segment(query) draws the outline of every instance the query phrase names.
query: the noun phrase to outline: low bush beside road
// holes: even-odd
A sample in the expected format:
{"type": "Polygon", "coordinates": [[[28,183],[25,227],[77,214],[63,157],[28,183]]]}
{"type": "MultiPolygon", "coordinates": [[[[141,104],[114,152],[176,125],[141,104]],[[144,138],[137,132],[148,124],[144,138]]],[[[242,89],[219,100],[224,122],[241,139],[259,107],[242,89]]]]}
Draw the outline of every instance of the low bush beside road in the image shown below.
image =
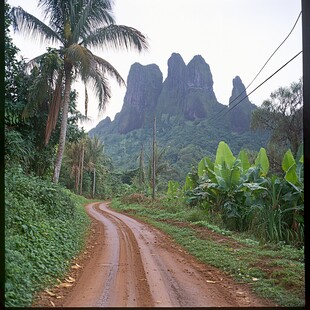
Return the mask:
{"type": "Polygon", "coordinates": [[[35,292],[54,284],[57,277],[61,278],[69,268],[71,259],[82,249],[90,221],[83,207],[86,199],[75,195],[62,187],[36,177],[27,176],[17,168],[6,171],[5,180],[5,301],[7,307],[25,307],[30,306],[35,292]]]}

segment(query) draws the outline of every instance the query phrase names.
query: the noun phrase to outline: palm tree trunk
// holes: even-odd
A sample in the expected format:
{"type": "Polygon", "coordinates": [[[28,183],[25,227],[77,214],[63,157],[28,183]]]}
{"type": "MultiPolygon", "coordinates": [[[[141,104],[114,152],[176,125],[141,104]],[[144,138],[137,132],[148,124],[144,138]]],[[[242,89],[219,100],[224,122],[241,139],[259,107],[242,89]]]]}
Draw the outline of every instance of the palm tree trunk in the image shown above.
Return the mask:
{"type": "Polygon", "coordinates": [[[93,187],[92,198],[94,198],[95,194],[96,179],[96,169],[94,166],[93,177],[93,187]]]}
{"type": "Polygon", "coordinates": [[[78,166],[75,171],[75,191],[77,195],[78,193],[80,178],[80,159],[79,162],[78,166]]]}
{"type": "Polygon", "coordinates": [[[82,147],[81,162],[81,168],[80,183],[80,193],[78,194],[82,195],[83,183],[83,178],[84,162],[84,142],[82,142],[82,147]]]}
{"type": "Polygon", "coordinates": [[[139,163],[139,186],[141,187],[143,186],[145,181],[144,170],[144,160],[143,155],[144,157],[143,150],[143,145],[142,145],[140,154],[139,163]]]}
{"type": "Polygon", "coordinates": [[[71,83],[71,68],[70,70],[66,70],[65,86],[64,97],[62,113],[62,118],[60,132],[59,143],[58,147],[56,160],[54,170],[53,178],[53,182],[57,184],[59,179],[60,172],[65,145],[66,140],[67,124],[69,108],[70,99],[71,83]]]}
{"type": "Polygon", "coordinates": [[[155,181],[156,175],[156,157],[155,153],[156,149],[156,115],[154,118],[153,136],[153,150],[152,167],[153,167],[152,174],[152,195],[153,201],[155,198],[155,193],[156,179],[155,181]]]}

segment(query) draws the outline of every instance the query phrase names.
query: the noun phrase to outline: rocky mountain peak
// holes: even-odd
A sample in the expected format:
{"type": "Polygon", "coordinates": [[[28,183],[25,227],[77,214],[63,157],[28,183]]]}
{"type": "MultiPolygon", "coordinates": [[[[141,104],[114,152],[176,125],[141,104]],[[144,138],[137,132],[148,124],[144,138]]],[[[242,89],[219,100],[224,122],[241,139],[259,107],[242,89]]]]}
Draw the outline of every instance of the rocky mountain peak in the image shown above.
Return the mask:
{"type": "MultiPolygon", "coordinates": [[[[240,97],[233,102],[233,106],[234,105],[243,98],[247,95],[245,90],[246,90],[244,85],[240,77],[238,76],[236,76],[233,80],[233,85],[232,94],[229,100],[229,104],[231,104],[232,101],[240,95],[240,97]]],[[[250,102],[247,96],[242,102],[242,104],[245,103],[250,103],[250,102]]]]}
{"type": "Polygon", "coordinates": [[[118,129],[120,133],[126,133],[134,129],[141,128],[147,123],[147,119],[150,115],[154,115],[159,94],[161,93],[163,76],[159,68],[156,64],[151,64],[145,66],[135,62],[130,69],[127,81],[127,90],[124,99],[123,107],[117,120],[118,122],[118,129]]]}
{"type": "Polygon", "coordinates": [[[213,80],[209,65],[205,62],[204,58],[200,55],[196,55],[187,65],[187,72],[186,87],[187,87],[185,100],[184,111],[184,118],[188,120],[192,120],[205,118],[213,113],[217,109],[218,103],[215,95],[213,89],[213,80]]]}
{"type": "Polygon", "coordinates": [[[159,68],[156,64],[152,64],[144,66],[138,63],[135,63],[131,66],[127,80],[127,91],[125,95],[124,102],[124,106],[128,105],[133,106],[137,105],[142,106],[149,105],[148,100],[145,96],[148,90],[155,89],[161,89],[162,79],[163,79],[162,74],[159,68]]]}
{"type": "Polygon", "coordinates": [[[234,132],[241,133],[245,132],[245,131],[249,130],[250,126],[251,112],[257,107],[251,103],[248,97],[246,97],[247,93],[246,94],[246,89],[240,77],[236,76],[233,80],[233,85],[232,94],[229,100],[229,106],[233,108],[230,113],[231,124],[231,128],[234,132]]]}
{"type": "MultiPolygon", "coordinates": [[[[162,74],[157,64],[143,65],[135,63],[131,66],[127,80],[127,90],[124,99],[122,110],[116,114],[114,121],[112,121],[108,118],[98,124],[98,128],[103,132],[108,133],[117,133],[126,134],[133,130],[152,126],[153,118],[156,113],[159,126],[179,122],[187,121],[202,120],[217,114],[224,106],[217,101],[213,88],[213,80],[210,67],[201,55],[197,55],[192,58],[190,62],[186,65],[180,54],[173,52],[168,60],[168,75],[164,82],[162,74]]],[[[251,103],[247,97],[242,102],[235,107],[227,116],[224,122],[232,131],[240,133],[249,130],[250,119],[252,111],[256,106],[251,103]]],[[[245,87],[240,77],[236,76],[233,80],[233,88],[229,103],[234,106],[238,102],[239,98],[233,102],[233,99],[237,97],[241,94],[240,99],[246,97],[245,87]]]]}
{"type": "Polygon", "coordinates": [[[187,83],[188,87],[198,88],[205,89],[211,89],[213,86],[213,81],[212,76],[209,65],[207,64],[201,55],[197,55],[193,57],[193,59],[188,63],[187,68],[187,83]]]}
{"type": "Polygon", "coordinates": [[[180,85],[184,84],[184,77],[186,73],[186,64],[185,64],[183,59],[180,54],[176,53],[172,53],[171,57],[168,60],[168,74],[165,83],[169,89],[177,87],[179,89],[180,85]]]}
{"type": "Polygon", "coordinates": [[[179,53],[172,53],[169,59],[168,60],[168,71],[170,67],[170,69],[171,69],[176,66],[181,66],[185,67],[186,66],[184,61],[182,57],[179,53]]]}

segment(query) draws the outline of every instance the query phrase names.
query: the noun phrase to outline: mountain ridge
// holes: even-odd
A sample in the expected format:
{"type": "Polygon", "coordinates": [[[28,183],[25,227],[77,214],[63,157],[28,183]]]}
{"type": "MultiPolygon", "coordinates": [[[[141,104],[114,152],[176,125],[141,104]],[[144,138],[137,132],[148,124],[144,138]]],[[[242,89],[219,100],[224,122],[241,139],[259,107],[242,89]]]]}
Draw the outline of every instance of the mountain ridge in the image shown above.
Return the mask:
{"type": "MultiPolygon", "coordinates": [[[[158,122],[172,118],[176,118],[182,121],[191,120],[204,119],[213,116],[221,111],[225,105],[219,103],[213,89],[213,80],[211,71],[209,66],[201,55],[195,55],[190,62],[186,65],[180,54],[173,52],[171,56],[168,60],[168,73],[164,82],[162,73],[156,64],[142,65],[138,63],[134,63],[131,67],[127,79],[127,90],[124,99],[121,111],[117,113],[113,121],[109,118],[102,120],[97,126],[103,131],[125,134],[135,129],[150,127],[156,112],[158,122]]],[[[257,107],[246,98],[234,110],[231,117],[228,121],[231,125],[231,130],[241,133],[249,130],[249,121],[251,112],[257,107]],[[240,115],[242,122],[237,116],[240,115]]],[[[231,95],[229,103],[240,94],[244,92],[246,96],[245,88],[239,76],[236,76],[233,80],[232,97],[231,95]]],[[[90,130],[91,135],[95,128],[90,130]]]]}
{"type": "Polygon", "coordinates": [[[131,67],[127,79],[127,88],[121,112],[117,113],[113,121],[108,117],[101,121],[96,127],[89,131],[90,136],[98,135],[105,144],[106,153],[110,156],[121,169],[133,169],[136,165],[135,158],[137,158],[142,146],[151,145],[153,120],[156,114],[158,143],[161,147],[168,148],[167,157],[171,166],[176,168],[182,176],[189,171],[190,166],[207,154],[214,155],[219,141],[223,140],[228,142],[234,152],[238,152],[242,146],[252,150],[257,150],[263,145],[268,143],[266,137],[250,131],[251,112],[257,108],[246,96],[246,90],[241,78],[237,75],[232,82],[232,91],[228,106],[218,102],[213,87],[213,79],[210,67],[201,55],[195,55],[190,62],[186,65],[181,55],[173,52],[168,61],[168,73],[165,81],[157,64],[143,65],[135,62],[131,67]],[[233,107],[229,114],[224,111],[233,107]],[[238,104],[239,97],[244,99],[238,104]]]}

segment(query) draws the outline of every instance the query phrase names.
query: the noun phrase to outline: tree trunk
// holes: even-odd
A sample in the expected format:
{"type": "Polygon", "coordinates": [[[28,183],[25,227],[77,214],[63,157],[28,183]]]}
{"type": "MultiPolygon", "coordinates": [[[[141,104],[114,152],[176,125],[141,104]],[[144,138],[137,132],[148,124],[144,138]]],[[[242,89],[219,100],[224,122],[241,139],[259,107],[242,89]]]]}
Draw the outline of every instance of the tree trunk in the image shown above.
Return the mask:
{"type": "Polygon", "coordinates": [[[82,195],[83,179],[84,162],[84,143],[82,143],[82,148],[81,161],[80,182],[80,190],[79,194],[82,195]]]}
{"type": "Polygon", "coordinates": [[[92,198],[96,197],[95,196],[95,192],[96,180],[96,169],[94,166],[94,169],[93,174],[94,172],[93,179],[93,187],[92,198]]]}
{"type": "Polygon", "coordinates": [[[62,115],[61,125],[60,132],[59,142],[56,159],[54,170],[53,178],[53,182],[57,184],[59,179],[60,172],[65,145],[66,139],[67,125],[69,106],[70,101],[71,81],[71,67],[68,71],[67,69],[65,75],[66,76],[65,81],[65,87],[63,104],[62,115]]]}
{"type": "Polygon", "coordinates": [[[80,164],[79,164],[75,171],[75,191],[77,195],[78,193],[79,186],[80,170],[80,164]]]}
{"type": "Polygon", "coordinates": [[[152,175],[152,195],[153,201],[155,198],[155,192],[156,180],[155,182],[156,176],[156,157],[155,153],[156,149],[156,115],[154,118],[153,136],[153,151],[152,168],[153,166],[152,175]]]}
{"type": "Polygon", "coordinates": [[[143,146],[142,144],[141,151],[139,161],[139,186],[141,187],[143,186],[145,182],[144,171],[144,160],[143,156],[144,158],[143,150],[143,146]]]}

